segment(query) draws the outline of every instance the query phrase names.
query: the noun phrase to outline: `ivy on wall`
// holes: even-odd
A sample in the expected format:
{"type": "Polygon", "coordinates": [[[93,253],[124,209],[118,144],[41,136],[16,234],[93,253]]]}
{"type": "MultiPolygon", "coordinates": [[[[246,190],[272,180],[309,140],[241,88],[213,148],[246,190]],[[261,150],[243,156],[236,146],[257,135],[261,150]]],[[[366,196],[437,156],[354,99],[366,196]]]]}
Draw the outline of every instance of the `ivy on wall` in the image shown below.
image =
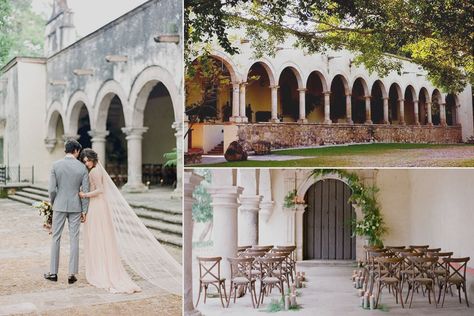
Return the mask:
{"type": "Polygon", "coordinates": [[[365,186],[355,173],[339,169],[314,169],[311,173],[309,177],[317,178],[323,176],[331,174],[336,174],[345,179],[352,192],[349,201],[361,207],[363,218],[359,220],[355,219],[353,222],[353,230],[355,235],[368,237],[369,245],[383,246],[382,237],[387,231],[376,197],[376,195],[379,190],[376,186],[365,186]]]}

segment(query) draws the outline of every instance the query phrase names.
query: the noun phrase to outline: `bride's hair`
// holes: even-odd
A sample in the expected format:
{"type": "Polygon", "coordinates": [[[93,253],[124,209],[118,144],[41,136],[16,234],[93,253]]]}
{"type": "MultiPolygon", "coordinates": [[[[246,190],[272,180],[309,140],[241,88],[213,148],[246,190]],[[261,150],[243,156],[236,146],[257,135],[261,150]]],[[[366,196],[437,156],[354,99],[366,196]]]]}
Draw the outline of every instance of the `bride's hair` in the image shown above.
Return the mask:
{"type": "Polygon", "coordinates": [[[93,162],[95,166],[98,162],[98,154],[93,150],[89,148],[84,148],[86,149],[83,149],[80,155],[80,160],[82,163],[85,156],[88,160],[93,162]]]}

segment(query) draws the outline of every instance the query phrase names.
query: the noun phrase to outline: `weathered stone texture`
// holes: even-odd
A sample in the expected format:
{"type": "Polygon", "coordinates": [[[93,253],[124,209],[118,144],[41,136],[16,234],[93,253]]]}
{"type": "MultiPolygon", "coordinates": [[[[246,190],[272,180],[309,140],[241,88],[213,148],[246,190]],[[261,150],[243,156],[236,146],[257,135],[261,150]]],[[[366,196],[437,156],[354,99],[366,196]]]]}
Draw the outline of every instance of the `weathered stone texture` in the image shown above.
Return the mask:
{"type": "Polygon", "coordinates": [[[461,126],[407,126],[385,125],[359,125],[339,124],[335,125],[315,124],[285,123],[280,123],[272,124],[266,123],[264,124],[238,124],[238,137],[239,141],[245,141],[255,145],[258,142],[265,141],[270,143],[273,149],[281,148],[314,146],[328,144],[360,143],[369,142],[398,143],[437,143],[441,144],[450,143],[458,143],[462,141],[461,126]]]}

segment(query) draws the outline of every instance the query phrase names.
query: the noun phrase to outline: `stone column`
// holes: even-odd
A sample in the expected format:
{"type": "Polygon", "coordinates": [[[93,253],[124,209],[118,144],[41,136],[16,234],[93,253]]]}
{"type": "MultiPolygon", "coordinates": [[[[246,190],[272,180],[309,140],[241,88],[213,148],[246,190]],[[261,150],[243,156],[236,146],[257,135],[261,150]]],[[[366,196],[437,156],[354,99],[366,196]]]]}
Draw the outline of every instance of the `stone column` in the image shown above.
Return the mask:
{"type": "Polygon", "coordinates": [[[271,92],[271,122],[275,122],[275,123],[279,122],[278,115],[278,90],[279,86],[277,85],[273,85],[275,86],[270,86],[271,92]]]}
{"type": "Polygon", "coordinates": [[[106,162],[106,138],[109,134],[111,132],[107,131],[102,131],[92,130],[87,133],[91,136],[92,148],[98,155],[99,160],[105,168],[106,162]]]}
{"type": "Polygon", "coordinates": [[[129,192],[143,192],[148,189],[142,182],[142,144],[143,134],[149,129],[146,127],[126,127],[121,129],[126,135],[127,144],[128,162],[128,177],[127,182],[122,189],[129,192]]]}
{"type": "Polygon", "coordinates": [[[346,120],[348,124],[353,124],[352,115],[351,94],[346,94],[346,120]]]}
{"type": "Polygon", "coordinates": [[[419,114],[419,101],[417,100],[415,100],[413,101],[414,105],[414,111],[415,121],[415,125],[420,125],[419,114]]]}
{"type": "Polygon", "coordinates": [[[389,99],[388,97],[384,97],[383,100],[383,124],[390,124],[389,117],[389,112],[388,114],[389,108],[389,99]]]}
{"type": "Polygon", "coordinates": [[[260,169],[259,178],[259,183],[258,181],[259,188],[258,193],[262,196],[262,200],[260,203],[260,218],[264,221],[262,222],[267,222],[269,218],[273,212],[274,203],[272,199],[271,174],[269,169],[260,169]]]}
{"type": "Polygon", "coordinates": [[[239,107],[240,86],[239,83],[237,83],[233,82],[232,85],[233,89],[232,90],[233,99],[232,97],[232,115],[229,120],[235,122],[240,122],[239,107]]]}
{"type": "Polygon", "coordinates": [[[446,105],[445,103],[441,103],[440,106],[440,124],[441,126],[445,126],[447,125],[446,120],[446,105]]]}
{"type": "Polygon", "coordinates": [[[199,311],[195,310],[193,300],[193,287],[192,266],[193,262],[192,247],[193,223],[192,216],[192,207],[194,200],[192,194],[196,186],[202,181],[203,177],[195,174],[190,171],[185,171],[183,176],[184,178],[184,198],[183,221],[183,228],[184,234],[183,239],[184,273],[184,315],[189,316],[200,316],[201,314],[199,311]]]}
{"type": "Polygon", "coordinates": [[[239,246],[254,245],[258,245],[258,218],[259,204],[262,197],[257,194],[257,188],[256,169],[237,169],[237,185],[243,188],[243,193],[239,196],[239,201],[241,205],[239,209],[238,220],[238,242],[239,246]]]}
{"type": "Polygon", "coordinates": [[[306,113],[305,98],[307,89],[303,88],[299,89],[298,88],[299,96],[299,118],[298,122],[301,123],[306,123],[308,122],[306,118],[306,113]]]}
{"type": "Polygon", "coordinates": [[[331,92],[329,91],[325,91],[324,93],[323,91],[324,97],[324,123],[327,124],[331,124],[332,122],[330,118],[330,96],[331,92]]]}
{"type": "Polygon", "coordinates": [[[236,256],[238,244],[238,210],[239,204],[237,200],[238,196],[242,193],[243,188],[232,185],[228,178],[232,178],[232,170],[213,170],[212,181],[213,182],[208,191],[212,198],[213,214],[213,256],[220,256],[223,258],[221,266],[221,276],[230,281],[230,267],[227,261],[227,258],[236,256]]]}
{"type": "Polygon", "coordinates": [[[173,122],[172,126],[176,131],[175,135],[176,139],[177,158],[176,173],[177,176],[176,187],[173,193],[172,197],[180,199],[182,195],[182,172],[179,172],[184,169],[182,169],[184,161],[183,160],[183,141],[184,143],[183,134],[183,122],[173,122]]]}
{"type": "Polygon", "coordinates": [[[405,125],[404,110],[404,99],[399,99],[399,121],[398,119],[399,125],[405,125]]]}
{"type": "Polygon", "coordinates": [[[241,122],[248,122],[248,118],[246,116],[246,87],[247,83],[245,82],[244,82],[240,84],[240,114],[241,122]]]}
{"type": "Polygon", "coordinates": [[[365,107],[366,119],[365,124],[371,124],[373,123],[371,119],[371,96],[364,96],[365,100],[365,107]]]}
{"type": "Polygon", "coordinates": [[[427,118],[428,124],[426,125],[433,126],[432,119],[432,103],[430,102],[426,102],[427,112],[427,118]]]}
{"type": "Polygon", "coordinates": [[[295,223],[297,235],[296,236],[296,252],[297,260],[299,261],[303,260],[303,215],[306,209],[307,205],[303,204],[298,204],[296,207],[296,225],[295,223]]]}
{"type": "Polygon", "coordinates": [[[49,153],[51,153],[54,149],[55,148],[57,143],[57,139],[55,138],[45,138],[44,140],[45,146],[49,153]]]}

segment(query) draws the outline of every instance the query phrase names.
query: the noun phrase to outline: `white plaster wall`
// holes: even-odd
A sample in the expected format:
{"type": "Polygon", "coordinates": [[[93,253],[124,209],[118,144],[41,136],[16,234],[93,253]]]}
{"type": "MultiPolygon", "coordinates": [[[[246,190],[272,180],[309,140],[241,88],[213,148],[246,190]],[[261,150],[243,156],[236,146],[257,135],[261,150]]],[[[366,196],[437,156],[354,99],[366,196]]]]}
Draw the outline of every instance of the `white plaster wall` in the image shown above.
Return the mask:
{"type": "Polygon", "coordinates": [[[472,86],[468,85],[462,93],[458,95],[458,100],[460,105],[458,109],[458,121],[462,127],[462,136],[464,141],[473,136],[474,136],[474,131],[473,122],[474,118],[473,114],[472,93],[472,86]]]}
{"type": "Polygon", "coordinates": [[[206,124],[202,126],[203,130],[203,149],[204,153],[206,153],[211,150],[217,145],[223,141],[224,140],[224,136],[223,129],[224,131],[224,126],[220,125],[210,125],[206,124]]]}

